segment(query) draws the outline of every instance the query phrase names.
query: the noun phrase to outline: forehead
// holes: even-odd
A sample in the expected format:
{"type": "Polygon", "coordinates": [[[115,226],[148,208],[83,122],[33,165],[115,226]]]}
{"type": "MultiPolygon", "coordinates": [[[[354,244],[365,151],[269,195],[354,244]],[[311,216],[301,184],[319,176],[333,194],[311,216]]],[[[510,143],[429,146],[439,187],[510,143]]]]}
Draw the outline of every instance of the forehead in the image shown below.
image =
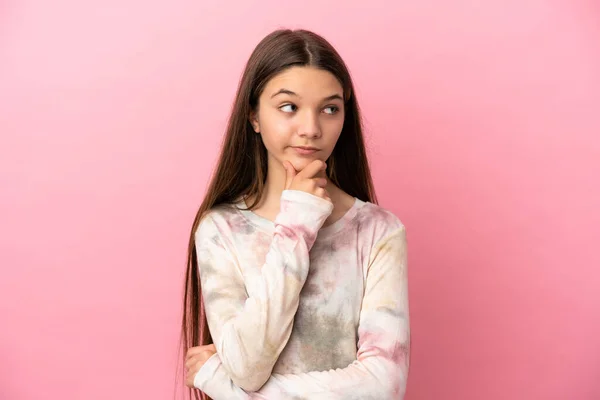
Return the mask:
{"type": "Polygon", "coordinates": [[[286,89],[292,91],[303,98],[320,98],[329,96],[336,94],[343,95],[343,89],[339,81],[333,74],[326,70],[303,66],[289,68],[273,77],[265,87],[264,93],[270,97],[274,93],[282,89],[286,89]]]}

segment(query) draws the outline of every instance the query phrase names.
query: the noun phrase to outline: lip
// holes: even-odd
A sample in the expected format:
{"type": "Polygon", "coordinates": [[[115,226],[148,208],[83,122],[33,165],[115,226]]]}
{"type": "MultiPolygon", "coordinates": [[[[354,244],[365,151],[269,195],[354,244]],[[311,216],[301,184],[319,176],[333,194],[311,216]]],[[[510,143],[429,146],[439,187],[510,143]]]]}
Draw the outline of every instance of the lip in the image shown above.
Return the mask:
{"type": "Polygon", "coordinates": [[[319,151],[319,149],[314,147],[308,146],[292,146],[293,149],[298,153],[302,155],[309,155],[319,151]]]}

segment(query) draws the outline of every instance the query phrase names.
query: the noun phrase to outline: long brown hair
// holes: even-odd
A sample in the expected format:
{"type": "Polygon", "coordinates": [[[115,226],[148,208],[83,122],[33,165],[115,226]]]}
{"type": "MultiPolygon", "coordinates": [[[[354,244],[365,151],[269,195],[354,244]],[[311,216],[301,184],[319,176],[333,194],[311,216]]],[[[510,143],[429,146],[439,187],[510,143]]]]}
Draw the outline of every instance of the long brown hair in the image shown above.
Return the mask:
{"type": "MultiPolygon", "coordinates": [[[[295,66],[311,66],[328,71],[338,78],[343,88],[345,104],[345,118],[342,131],[328,162],[328,174],[331,180],[345,192],[364,201],[377,202],[370,173],[364,142],[359,108],[348,69],[336,50],[322,37],[310,31],[281,29],[268,34],[255,48],[248,61],[241,79],[228,123],[218,162],[207,191],[193,222],[189,239],[182,325],[182,348],[184,352],[191,347],[213,343],[208,328],[201,291],[195,243],[195,233],[203,216],[216,205],[234,203],[240,199],[250,197],[256,199],[248,208],[253,209],[262,197],[267,171],[267,154],[260,135],[255,133],[249,121],[250,114],[258,105],[259,97],[269,80],[286,69],[295,66]]],[[[194,391],[195,398],[209,399],[205,394],[194,391]]]]}

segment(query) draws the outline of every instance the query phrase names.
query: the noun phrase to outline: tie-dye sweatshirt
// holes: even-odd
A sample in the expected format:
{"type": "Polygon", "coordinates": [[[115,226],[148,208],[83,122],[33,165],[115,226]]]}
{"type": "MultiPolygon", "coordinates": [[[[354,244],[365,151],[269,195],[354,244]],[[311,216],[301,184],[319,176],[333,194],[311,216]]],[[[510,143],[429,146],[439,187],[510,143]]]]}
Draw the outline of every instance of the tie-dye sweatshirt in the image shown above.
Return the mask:
{"type": "Polygon", "coordinates": [[[322,226],[334,207],[331,203],[305,192],[288,190],[282,193],[280,211],[274,222],[245,209],[243,201],[233,206],[219,206],[207,213],[196,232],[197,255],[208,325],[217,350],[195,376],[194,385],[216,400],[241,399],[299,400],[402,399],[405,391],[409,361],[409,323],[406,234],[402,222],[388,211],[374,204],[356,199],[354,205],[342,218],[327,226],[322,226]]]}

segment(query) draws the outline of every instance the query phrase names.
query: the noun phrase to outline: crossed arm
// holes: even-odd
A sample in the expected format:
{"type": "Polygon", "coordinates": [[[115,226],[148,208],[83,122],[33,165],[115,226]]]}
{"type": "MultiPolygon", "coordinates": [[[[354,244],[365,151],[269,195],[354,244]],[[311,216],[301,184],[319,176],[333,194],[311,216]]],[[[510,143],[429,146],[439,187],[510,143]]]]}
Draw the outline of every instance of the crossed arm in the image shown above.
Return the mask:
{"type": "Polygon", "coordinates": [[[274,236],[263,268],[245,268],[244,276],[231,259],[226,244],[213,235],[215,227],[209,219],[199,230],[197,249],[208,320],[217,351],[203,366],[195,376],[194,385],[216,400],[225,399],[402,399],[405,390],[409,361],[409,331],[406,237],[404,227],[399,228],[378,242],[372,251],[367,270],[365,290],[359,322],[357,359],[347,367],[328,371],[316,371],[299,374],[272,374],[273,367],[290,336],[294,317],[298,306],[299,294],[308,273],[308,253],[318,230],[331,211],[320,200],[289,192],[276,222],[274,236]]]}

